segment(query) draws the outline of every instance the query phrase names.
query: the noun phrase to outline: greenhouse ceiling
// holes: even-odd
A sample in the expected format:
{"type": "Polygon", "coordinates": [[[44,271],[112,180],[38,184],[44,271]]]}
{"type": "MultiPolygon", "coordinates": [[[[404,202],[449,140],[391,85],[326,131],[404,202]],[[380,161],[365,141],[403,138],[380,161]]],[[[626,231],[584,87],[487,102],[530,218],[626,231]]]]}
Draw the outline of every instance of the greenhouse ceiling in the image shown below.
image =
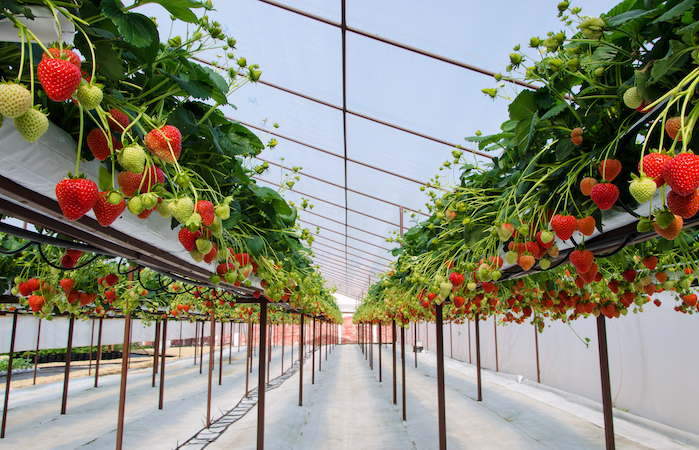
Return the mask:
{"type": "MultiPolygon", "coordinates": [[[[229,117],[259,131],[265,140],[277,139],[277,148],[259,155],[270,167],[258,177],[259,184],[278,189],[290,167],[301,166],[300,179],[283,195],[298,206],[306,199],[313,207],[300,212],[301,225],[315,232],[314,260],[329,283],[337,285],[339,294],[359,301],[377,275],[394,259],[390,251],[396,245],[385,240],[424,215],[426,196],[419,188],[439,173],[444,184],[456,182],[448,170],[439,171],[457,145],[462,145],[474,163],[485,164],[493,156],[478,150],[463,140],[480,130],[485,134],[495,133],[507,116],[507,101],[489,98],[480,89],[496,86],[492,74],[505,72],[512,48],[519,43],[525,48],[530,38],[563,28],[555,16],[557,1],[548,2],[546,15],[524,2],[430,1],[309,0],[305,1],[238,0],[234,2],[215,1],[209,19],[219,21],[224,32],[237,40],[235,56],[260,65],[262,73],[259,83],[245,85],[229,99],[234,106],[221,107],[229,117]]],[[[159,5],[148,5],[139,11],[157,17],[162,41],[168,37],[170,18],[159,5]]],[[[571,6],[581,6],[585,15],[597,16],[613,6],[601,0],[586,0],[571,6]]],[[[226,56],[211,53],[202,57],[208,63],[226,56]]],[[[525,87],[511,84],[512,97],[525,87]]],[[[184,34],[185,30],[173,29],[171,35],[184,34]]]]}

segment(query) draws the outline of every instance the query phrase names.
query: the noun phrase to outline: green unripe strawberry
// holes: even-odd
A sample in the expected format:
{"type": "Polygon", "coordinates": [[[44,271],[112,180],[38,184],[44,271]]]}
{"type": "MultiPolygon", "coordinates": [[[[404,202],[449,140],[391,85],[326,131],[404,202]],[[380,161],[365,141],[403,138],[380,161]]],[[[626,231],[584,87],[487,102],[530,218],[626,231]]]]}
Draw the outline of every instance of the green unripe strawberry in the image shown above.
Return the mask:
{"type": "Polygon", "coordinates": [[[190,182],[190,179],[188,175],[182,173],[177,175],[174,180],[175,184],[177,184],[179,187],[184,188],[188,187],[190,182]]]}
{"type": "Polygon", "coordinates": [[[156,211],[164,218],[170,218],[172,214],[171,213],[169,207],[169,205],[170,201],[164,200],[158,203],[156,207],[156,211]]]}
{"type": "Polygon", "coordinates": [[[499,270],[495,270],[491,272],[491,277],[493,281],[497,281],[501,278],[502,274],[499,270]]]}
{"type": "Polygon", "coordinates": [[[664,290],[671,290],[674,286],[676,281],[668,279],[662,283],[662,286],[664,290]]]}
{"type": "Polygon", "coordinates": [[[77,89],[74,95],[84,109],[89,111],[95,109],[102,101],[103,97],[103,93],[102,88],[96,85],[86,84],[81,84],[77,89]]]}
{"type": "Polygon", "coordinates": [[[122,199],[123,199],[123,195],[120,193],[116,191],[110,191],[107,197],[107,201],[109,204],[116,205],[120,204],[122,199]]]}
{"type": "Polygon", "coordinates": [[[548,61],[548,63],[551,69],[555,72],[561,71],[560,70],[564,63],[563,60],[559,59],[560,58],[556,58],[548,61]]]}
{"type": "Polygon", "coordinates": [[[689,277],[685,278],[682,278],[679,282],[680,287],[685,290],[686,290],[690,289],[691,285],[694,280],[694,277],[689,277]]]}
{"type": "Polygon", "coordinates": [[[200,252],[196,249],[190,251],[190,255],[196,262],[200,262],[203,261],[204,255],[204,254],[200,252]]]}
{"type": "Polygon", "coordinates": [[[508,56],[510,57],[511,64],[515,66],[519,65],[522,61],[522,55],[518,53],[512,53],[508,56]]]}
{"type": "Polygon", "coordinates": [[[643,104],[643,100],[638,91],[637,87],[634,86],[625,91],[623,95],[623,101],[626,106],[632,109],[637,109],[643,104]]]}
{"type": "Polygon", "coordinates": [[[12,118],[16,118],[26,113],[32,107],[32,99],[31,92],[25,87],[19,84],[11,83],[0,84],[0,114],[5,117],[12,118]]]}
{"type": "Polygon", "coordinates": [[[633,179],[630,183],[629,190],[631,194],[638,203],[641,204],[645,203],[651,200],[657,188],[655,181],[653,179],[643,176],[641,178],[637,178],[633,179]]]}
{"type": "Polygon", "coordinates": [[[638,222],[636,227],[638,232],[644,233],[647,232],[651,231],[652,227],[652,222],[646,219],[643,219],[638,222]]]}
{"type": "Polygon", "coordinates": [[[224,276],[225,279],[227,283],[234,284],[237,280],[237,273],[234,271],[228,271],[224,276]]]}
{"type": "Polygon", "coordinates": [[[542,43],[541,39],[537,37],[533,37],[530,40],[530,44],[528,45],[532,48],[536,48],[539,47],[542,43]]]}
{"type": "Polygon", "coordinates": [[[588,39],[598,39],[602,36],[604,28],[606,24],[604,20],[600,18],[588,18],[582,22],[579,26],[581,30],[583,36],[588,39]]]}
{"type": "Polygon", "coordinates": [[[605,71],[603,67],[599,67],[594,70],[594,74],[596,77],[600,77],[603,76],[605,71]]]}
{"type": "Polygon", "coordinates": [[[146,157],[145,151],[139,144],[133,144],[126,147],[117,155],[117,159],[120,165],[126,170],[136,174],[143,174],[146,157]]]}
{"type": "Polygon", "coordinates": [[[186,227],[193,231],[197,229],[201,226],[202,222],[202,219],[200,214],[195,212],[191,214],[189,218],[184,224],[186,227]]]}
{"type": "Polygon", "coordinates": [[[220,284],[221,280],[220,276],[218,275],[212,275],[209,279],[209,281],[213,284],[217,285],[220,284]]]}
{"type": "Polygon", "coordinates": [[[508,264],[515,264],[518,258],[518,255],[516,251],[508,251],[505,255],[505,260],[506,260],[508,264]]]}
{"type": "Polygon", "coordinates": [[[189,197],[183,197],[178,199],[171,201],[168,206],[171,214],[176,220],[182,224],[186,223],[192,215],[194,206],[193,200],[189,197]]]}
{"type": "Polygon", "coordinates": [[[141,213],[145,208],[143,204],[143,203],[139,197],[133,197],[128,200],[127,207],[130,212],[135,215],[137,215],[141,213]]]}
{"type": "Polygon", "coordinates": [[[148,193],[143,194],[140,196],[144,209],[152,209],[156,207],[159,198],[158,195],[152,192],[148,192],[148,193]]]}
{"type": "Polygon", "coordinates": [[[207,239],[203,238],[198,238],[196,241],[196,246],[198,251],[205,255],[209,253],[210,252],[213,245],[212,242],[207,239]]]}
{"type": "Polygon", "coordinates": [[[215,206],[214,211],[215,215],[221,219],[222,220],[226,220],[230,218],[230,208],[228,204],[223,204],[215,206]]]}
{"type": "Polygon", "coordinates": [[[539,264],[542,270],[547,270],[551,265],[551,260],[546,258],[542,258],[539,262],[539,264]]]}
{"type": "Polygon", "coordinates": [[[223,233],[222,223],[221,219],[217,216],[214,217],[214,222],[208,227],[214,237],[219,238],[221,238],[223,233]]]}
{"type": "Polygon", "coordinates": [[[23,138],[28,142],[35,142],[48,130],[49,122],[45,113],[35,108],[30,108],[22,115],[14,119],[14,126],[23,138]]]}
{"type": "Polygon", "coordinates": [[[663,229],[667,228],[671,225],[675,218],[673,213],[666,209],[657,212],[655,216],[655,220],[659,227],[663,229]]]}
{"type": "Polygon", "coordinates": [[[568,1],[564,1],[560,3],[559,3],[557,7],[558,7],[558,11],[561,13],[565,12],[568,8],[569,7],[569,3],[568,1]]]}
{"type": "Polygon", "coordinates": [[[551,231],[545,230],[543,231],[542,231],[539,237],[543,243],[547,244],[548,243],[554,240],[554,235],[551,231]]]}
{"type": "Polygon", "coordinates": [[[566,63],[567,67],[571,72],[575,72],[579,69],[580,65],[580,62],[578,58],[572,58],[566,63]]]}
{"type": "Polygon", "coordinates": [[[550,36],[543,41],[543,44],[549,52],[552,52],[558,49],[559,45],[560,45],[558,40],[553,36],[550,36]]]}

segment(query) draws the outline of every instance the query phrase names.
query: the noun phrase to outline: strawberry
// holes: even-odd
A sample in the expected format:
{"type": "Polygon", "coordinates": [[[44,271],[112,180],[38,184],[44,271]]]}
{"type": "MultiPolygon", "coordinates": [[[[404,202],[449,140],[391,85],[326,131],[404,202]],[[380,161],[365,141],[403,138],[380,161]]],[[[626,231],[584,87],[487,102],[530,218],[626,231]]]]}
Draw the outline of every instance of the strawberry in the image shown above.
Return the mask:
{"type": "Polygon", "coordinates": [[[70,250],[66,250],[66,255],[68,256],[72,259],[77,262],[83,254],[83,251],[72,249],[68,249],[70,250]]]}
{"type": "Polygon", "coordinates": [[[108,286],[113,286],[117,283],[119,279],[117,275],[113,273],[108,273],[110,274],[105,275],[104,279],[108,286]]]}
{"type": "Polygon", "coordinates": [[[594,233],[596,225],[596,221],[593,216],[588,216],[577,220],[577,230],[581,232],[584,236],[590,236],[594,233]]]}
{"type": "Polygon", "coordinates": [[[496,231],[500,240],[504,242],[510,239],[513,234],[515,230],[513,225],[509,223],[504,223],[501,225],[496,227],[496,231]]]}
{"type": "Polygon", "coordinates": [[[579,127],[577,127],[572,130],[570,135],[572,143],[576,146],[578,146],[582,144],[583,140],[583,129],[579,127]]]}
{"type": "Polygon", "coordinates": [[[586,177],[581,180],[580,185],[580,189],[582,194],[586,196],[590,196],[590,193],[593,186],[597,184],[597,180],[594,178],[590,177],[586,177]]]}
{"type": "Polygon", "coordinates": [[[61,259],[61,264],[64,268],[69,269],[70,269],[74,268],[77,263],[77,260],[72,259],[69,255],[63,255],[61,259]]]}
{"type": "Polygon", "coordinates": [[[527,271],[532,268],[536,261],[533,255],[523,254],[523,255],[519,257],[517,262],[524,271],[527,271]]]}
{"type": "Polygon", "coordinates": [[[45,113],[39,109],[35,108],[30,108],[22,115],[14,119],[14,126],[23,138],[28,142],[34,142],[40,138],[48,129],[49,125],[48,119],[45,113]]]}
{"type": "Polygon", "coordinates": [[[137,214],[137,216],[138,218],[143,220],[149,217],[149,215],[156,209],[154,208],[150,209],[146,209],[144,208],[141,212],[137,214]]]}
{"type": "MultiPolygon", "coordinates": [[[[107,137],[101,129],[95,128],[89,132],[86,138],[86,143],[96,159],[103,161],[111,155],[112,151],[107,140],[107,137]]],[[[120,149],[122,146],[121,142],[115,139],[114,135],[110,134],[110,138],[112,142],[112,148],[116,149],[120,149]]]]}
{"type": "Polygon", "coordinates": [[[116,292],[113,290],[108,290],[104,293],[106,300],[107,298],[108,303],[112,304],[113,302],[116,298],[116,292]]]}
{"type": "Polygon", "coordinates": [[[580,24],[579,27],[583,36],[588,39],[592,39],[596,40],[602,37],[604,28],[606,24],[604,19],[597,17],[594,17],[583,20],[580,24]]]}
{"type": "Polygon", "coordinates": [[[623,97],[623,101],[625,105],[631,109],[636,109],[642,106],[643,99],[639,93],[637,87],[633,86],[624,92],[623,97]]]}
{"type": "Polygon", "coordinates": [[[658,307],[662,306],[661,305],[661,301],[657,299],[656,299],[652,302],[658,307]]]}
{"type": "Polygon", "coordinates": [[[121,199],[119,203],[115,205],[108,201],[109,192],[100,192],[97,200],[93,207],[94,214],[99,224],[104,227],[110,226],[124,211],[126,207],[126,203],[123,197],[121,199]]]}
{"type": "Polygon", "coordinates": [[[217,248],[217,244],[213,242],[211,250],[206,254],[205,253],[204,259],[203,257],[205,263],[209,264],[216,258],[218,249],[217,248]]]}
{"type": "Polygon", "coordinates": [[[115,132],[122,132],[130,124],[130,120],[128,116],[124,113],[116,108],[113,108],[108,111],[108,124],[111,130],[115,132]]]}
{"type": "Polygon", "coordinates": [[[456,308],[461,308],[464,306],[465,302],[465,298],[461,296],[455,296],[453,299],[453,303],[456,308]]]}
{"type": "Polygon", "coordinates": [[[578,272],[579,276],[586,282],[584,283],[590,283],[594,281],[598,274],[598,266],[597,264],[593,262],[590,268],[587,272],[583,272],[583,273],[578,272]]]}
{"type": "Polygon", "coordinates": [[[683,226],[683,218],[675,214],[674,219],[668,227],[662,228],[657,223],[653,223],[653,227],[656,232],[661,236],[668,240],[674,240],[679,234],[683,226]]]}
{"type": "Polygon", "coordinates": [[[634,269],[628,269],[622,272],[622,277],[629,283],[633,283],[635,280],[637,273],[638,272],[634,269]]]}
{"type": "Polygon", "coordinates": [[[59,284],[66,294],[67,296],[69,293],[73,288],[75,284],[75,280],[70,278],[64,278],[59,281],[59,284]]]}
{"type": "Polygon", "coordinates": [[[31,92],[25,87],[19,84],[11,83],[2,83],[0,86],[0,115],[13,119],[26,113],[32,105],[32,99],[31,92]]]}
{"type": "Polygon", "coordinates": [[[32,290],[28,282],[22,282],[24,283],[20,283],[17,287],[21,296],[26,297],[32,294],[32,290]]]}
{"type": "Polygon", "coordinates": [[[673,117],[667,120],[665,124],[665,129],[669,137],[673,140],[682,141],[682,132],[681,134],[682,125],[681,127],[682,118],[678,116],[679,117],[673,117]]]}
{"type": "Polygon", "coordinates": [[[135,143],[126,147],[117,155],[117,159],[120,165],[128,171],[137,174],[143,174],[146,157],[144,149],[139,145],[135,143]]]}
{"type": "Polygon", "coordinates": [[[164,173],[160,167],[154,166],[152,164],[144,174],[138,176],[145,178],[145,179],[141,187],[141,193],[145,193],[150,191],[157,184],[161,184],[165,182],[165,177],[164,173]]]}
{"type": "Polygon", "coordinates": [[[599,167],[599,171],[602,176],[602,178],[609,182],[613,181],[620,172],[622,167],[620,161],[613,159],[606,159],[601,162],[599,167]]]}
{"type": "Polygon", "coordinates": [[[243,267],[251,264],[251,259],[248,253],[238,253],[233,255],[236,262],[238,262],[239,266],[243,267]]]}
{"type": "Polygon", "coordinates": [[[47,49],[49,53],[45,52],[42,55],[42,60],[54,58],[66,60],[70,63],[78,68],[82,67],[81,66],[81,61],[79,55],[70,49],[65,47],[61,50],[60,48],[53,47],[47,49]]]}
{"type": "Polygon", "coordinates": [[[149,132],[144,139],[145,147],[154,155],[166,162],[173,164],[179,158],[181,151],[181,135],[179,130],[175,127],[171,125],[166,125],[159,129],[154,129],[149,132]]]}
{"type": "Polygon", "coordinates": [[[610,290],[615,293],[615,294],[619,292],[619,290],[618,286],[620,282],[619,280],[612,280],[607,284],[610,290]]]}
{"type": "Polygon", "coordinates": [[[555,236],[550,231],[546,230],[542,230],[537,232],[535,236],[536,241],[540,248],[547,250],[553,246],[555,242],[555,236]]]}
{"type": "Polygon", "coordinates": [[[205,226],[209,226],[213,223],[215,215],[214,211],[214,207],[212,202],[204,200],[198,200],[195,207],[195,212],[199,213],[201,217],[202,222],[205,226]]]}
{"type": "Polygon", "coordinates": [[[619,190],[614,184],[608,183],[599,183],[592,188],[590,197],[597,206],[602,210],[609,210],[615,203],[619,196],[619,190]]]}
{"type": "Polygon", "coordinates": [[[449,280],[455,288],[459,288],[464,283],[465,279],[464,275],[460,273],[454,272],[453,273],[449,275],[449,280]]]}
{"type": "Polygon", "coordinates": [[[699,212],[699,191],[695,191],[691,194],[687,196],[680,196],[674,191],[670,191],[667,196],[667,206],[671,212],[685,219],[689,219],[699,212]]]}
{"type": "Polygon", "coordinates": [[[629,191],[636,201],[640,204],[646,203],[651,200],[657,188],[656,183],[653,179],[645,176],[638,178],[634,174],[634,179],[630,182],[629,191]]]}
{"type": "Polygon", "coordinates": [[[658,280],[658,282],[663,283],[667,280],[667,276],[668,276],[666,272],[657,272],[655,275],[656,280],[658,280]]]}
{"type": "Polygon", "coordinates": [[[686,196],[691,194],[699,188],[699,157],[691,153],[680,153],[668,161],[663,168],[663,177],[666,183],[679,195],[686,196]]]}
{"type": "Polygon", "coordinates": [[[645,155],[639,165],[638,169],[640,173],[645,175],[655,181],[657,187],[661,187],[665,182],[663,175],[663,169],[667,162],[672,159],[669,155],[662,153],[650,153],[645,155]]]}
{"type": "Polygon", "coordinates": [[[43,307],[45,303],[45,301],[44,297],[36,295],[33,295],[29,296],[28,301],[29,305],[33,312],[39,312],[43,307]]]}
{"type": "Polygon", "coordinates": [[[99,106],[103,98],[103,91],[99,86],[91,84],[81,84],[77,89],[75,93],[75,97],[85,110],[89,111],[93,110],[99,106]]]}
{"type": "Polygon", "coordinates": [[[577,226],[577,220],[574,216],[570,215],[561,215],[557,214],[552,217],[551,222],[551,227],[556,234],[561,240],[565,240],[569,239],[576,230],[577,226]]]}
{"type": "Polygon", "coordinates": [[[594,256],[591,251],[587,250],[581,250],[577,249],[572,251],[569,257],[571,264],[575,267],[579,274],[582,273],[588,272],[592,266],[594,262],[594,256]]]}
{"type": "Polygon", "coordinates": [[[77,220],[83,216],[92,209],[97,200],[99,195],[99,191],[96,184],[90,180],[81,178],[62,179],[56,186],[55,193],[60,207],[67,220],[77,220]]]}
{"type": "Polygon", "coordinates": [[[41,282],[39,279],[35,278],[31,278],[27,280],[27,283],[32,293],[40,290],[41,288],[41,282]]]}
{"type": "Polygon", "coordinates": [[[39,80],[47,95],[50,99],[56,102],[62,102],[70,98],[73,93],[78,87],[81,81],[81,76],[80,69],[66,60],[54,58],[48,58],[41,61],[38,66],[37,71],[39,80]]]}
{"type": "Polygon", "coordinates": [[[647,257],[642,260],[642,264],[647,268],[652,271],[653,269],[654,271],[657,266],[658,260],[657,256],[652,255],[652,256],[647,257]]]}
{"type": "Polygon", "coordinates": [[[124,195],[128,197],[132,197],[139,188],[142,176],[131,172],[125,171],[127,172],[120,172],[117,176],[117,182],[121,189],[124,195]]]}
{"type": "Polygon", "coordinates": [[[190,252],[196,248],[196,240],[201,236],[201,232],[197,230],[195,233],[191,232],[188,228],[182,227],[178,233],[178,238],[181,243],[186,251],[190,252]]]}
{"type": "Polygon", "coordinates": [[[696,305],[698,300],[698,296],[695,294],[689,294],[682,296],[684,303],[691,307],[696,305]]]}
{"type": "Polygon", "coordinates": [[[77,290],[72,290],[66,297],[68,303],[73,304],[80,299],[80,292],[76,291],[77,290]]]}
{"type": "Polygon", "coordinates": [[[192,216],[194,204],[190,197],[183,197],[178,199],[171,201],[168,206],[170,212],[175,219],[179,222],[183,224],[192,216]]]}

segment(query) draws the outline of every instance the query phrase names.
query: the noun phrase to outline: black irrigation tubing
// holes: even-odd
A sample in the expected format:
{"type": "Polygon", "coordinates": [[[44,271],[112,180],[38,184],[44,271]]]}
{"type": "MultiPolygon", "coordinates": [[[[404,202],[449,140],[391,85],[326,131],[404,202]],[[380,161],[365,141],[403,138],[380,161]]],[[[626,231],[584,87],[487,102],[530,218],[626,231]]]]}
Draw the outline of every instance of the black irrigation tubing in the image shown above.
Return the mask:
{"type": "Polygon", "coordinates": [[[22,246],[22,247],[16,250],[12,251],[7,251],[0,249],[0,254],[9,255],[13,255],[26,249],[34,243],[30,241],[22,246]]]}
{"type": "Polygon", "coordinates": [[[616,249],[608,253],[595,256],[596,260],[598,258],[607,258],[613,256],[618,253],[622,250],[633,240],[638,236],[634,233],[631,233],[627,234],[625,239],[623,243],[616,249]]]}
{"type": "Polygon", "coordinates": [[[111,253],[102,250],[85,244],[58,239],[54,237],[32,232],[0,222],[0,232],[8,234],[37,243],[41,243],[61,248],[72,249],[105,256],[114,257],[111,253]]]}
{"type": "Polygon", "coordinates": [[[127,275],[136,271],[140,269],[142,267],[139,265],[137,265],[133,268],[125,272],[122,272],[121,269],[122,261],[123,263],[124,259],[121,259],[118,264],[117,266],[117,270],[118,274],[123,275],[127,275]]]}
{"type": "Polygon", "coordinates": [[[634,211],[629,208],[619,197],[616,202],[617,203],[629,214],[635,218],[638,219],[642,217],[642,216],[638,214],[634,211]]]}
{"type": "Polygon", "coordinates": [[[80,269],[89,265],[102,255],[95,254],[90,260],[80,265],[71,268],[67,268],[60,266],[54,264],[48,260],[41,247],[42,243],[37,243],[33,243],[37,246],[39,254],[45,263],[50,267],[64,271],[72,271],[80,269]]]}

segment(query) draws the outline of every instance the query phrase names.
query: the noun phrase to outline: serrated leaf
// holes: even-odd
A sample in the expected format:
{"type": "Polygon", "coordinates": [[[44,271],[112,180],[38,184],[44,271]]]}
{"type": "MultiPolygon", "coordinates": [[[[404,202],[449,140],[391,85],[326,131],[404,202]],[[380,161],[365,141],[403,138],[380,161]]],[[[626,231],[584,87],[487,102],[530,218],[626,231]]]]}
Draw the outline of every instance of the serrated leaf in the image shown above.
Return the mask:
{"type": "Polygon", "coordinates": [[[245,237],[244,240],[246,244],[251,255],[255,257],[259,257],[264,249],[264,240],[260,236],[254,235],[249,237],[245,237]]]}
{"type": "Polygon", "coordinates": [[[677,40],[671,40],[668,51],[665,57],[656,61],[651,69],[651,75],[652,79],[647,83],[648,86],[661,80],[665,75],[669,75],[681,69],[689,56],[688,46],[677,40]]]}
{"type": "Polygon", "coordinates": [[[190,96],[195,98],[204,100],[212,97],[212,88],[205,81],[184,79],[184,73],[182,77],[168,73],[164,73],[169,77],[183,90],[190,96]]]}
{"type": "Polygon", "coordinates": [[[535,94],[531,91],[527,90],[520,93],[509,107],[510,118],[513,120],[528,120],[532,118],[537,110],[538,109],[535,102],[535,94]]]}
{"type": "Polygon", "coordinates": [[[227,99],[226,95],[228,91],[228,84],[223,76],[216,72],[212,69],[208,67],[201,67],[202,71],[207,74],[210,81],[213,89],[212,96],[216,102],[222,105],[227,104],[227,99]]]}
{"type": "Polygon", "coordinates": [[[570,138],[563,138],[556,146],[555,152],[556,154],[556,161],[562,161],[568,158],[572,152],[575,147],[570,138]]]}
{"type": "Polygon", "coordinates": [[[186,104],[179,104],[168,116],[167,123],[178,128],[183,135],[193,135],[197,133],[200,127],[196,123],[194,114],[186,108],[186,104]]]}
{"type": "Polygon", "coordinates": [[[198,19],[196,15],[190,10],[193,8],[200,8],[204,7],[203,3],[191,0],[142,0],[139,4],[154,3],[159,4],[177,18],[183,21],[191,23],[197,23],[198,19]]]}
{"type": "Polygon", "coordinates": [[[617,27],[628,22],[648,15],[656,10],[640,10],[636,9],[638,10],[633,10],[622,13],[608,19],[607,24],[608,27],[617,27]]]}
{"type": "Polygon", "coordinates": [[[557,115],[568,108],[567,104],[562,102],[558,104],[545,113],[541,118],[542,121],[545,120],[549,119],[556,116],[557,115]]]}
{"type": "Polygon", "coordinates": [[[265,202],[270,203],[279,214],[291,214],[291,209],[284,199],[283,199],[279,193],[270,188],[266,187],[259,187],[255,192],[256,197],[265,202]]]}
{"type": "Polygon", "coordinates": [[[696,0],[684,0],[663,14],[652,22],[650,23],[652,24],[669,21],[670,20],[681,15],[696,5],[696,0]]]}
{"type": "Polygon", "coordinates": [[[159,37],[156,25],[152,20],[142,14],[136,13],[124,12],[117,0],[102,0],[101,4],[104,15],[116,24],[123,39],[130,44],[136,47],[141,48],[147,47],[155,41],[159,41],[159,37]]]}

